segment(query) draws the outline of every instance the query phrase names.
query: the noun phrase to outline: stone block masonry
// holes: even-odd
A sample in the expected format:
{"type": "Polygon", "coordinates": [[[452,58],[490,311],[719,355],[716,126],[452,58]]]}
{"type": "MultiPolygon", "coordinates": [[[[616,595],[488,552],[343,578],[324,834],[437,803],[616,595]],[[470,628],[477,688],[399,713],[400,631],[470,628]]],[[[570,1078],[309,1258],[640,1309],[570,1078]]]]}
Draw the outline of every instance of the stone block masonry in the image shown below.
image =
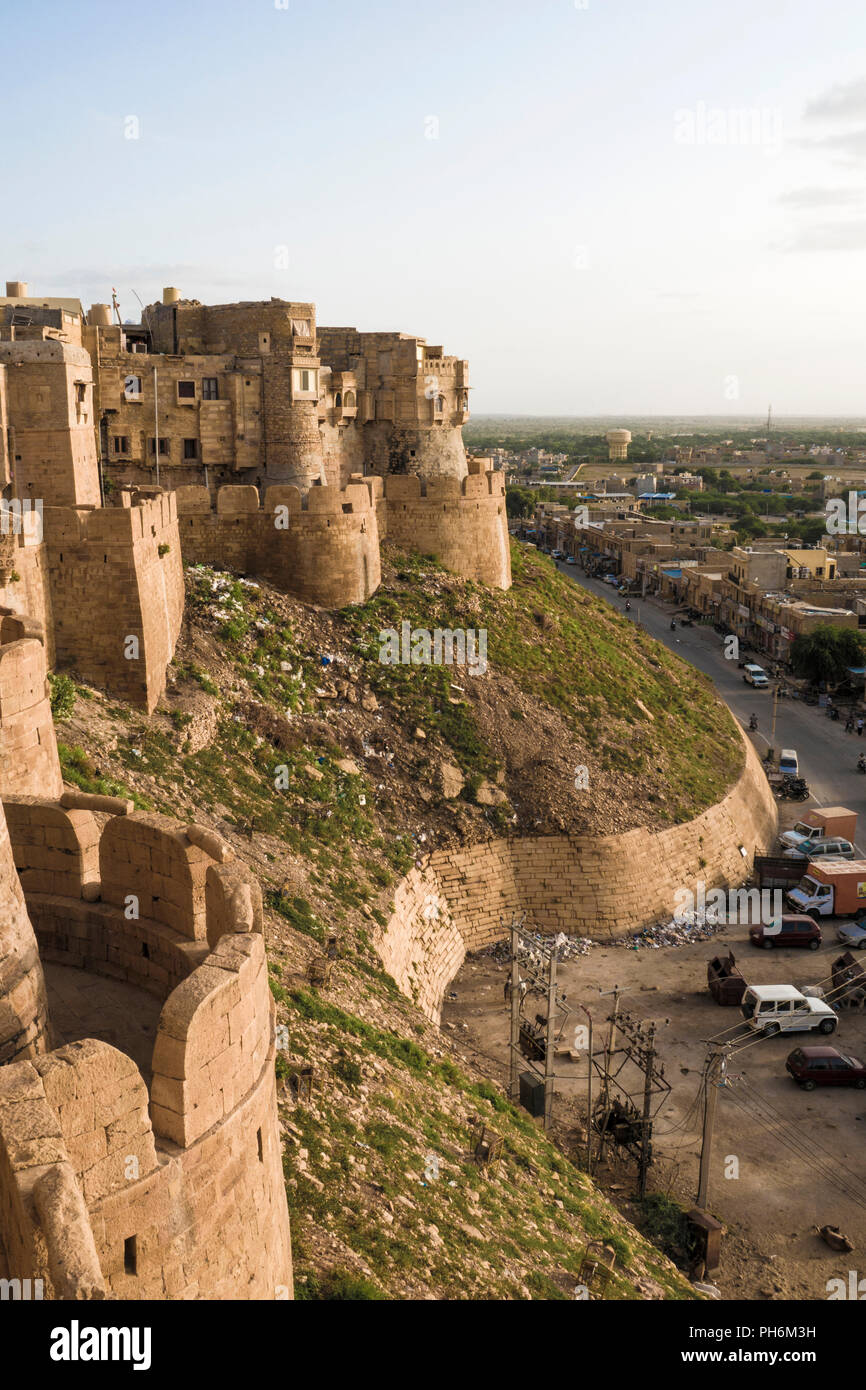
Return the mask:
{"type": "Polygon", "coordinates": [[[305,498],[293,485],[268,487],[262,509],[256,487],[222,487],[218,492],[216,510],[211,510],[207,489],[183,487],[178,492],[179,531],[185,562],[210,564],[237,573],[258,575],[303,601],[332,608],[365,601],[378,587],[381,577],[377,514],[371,498],[371,489],[362,483],[342,489],[326,486],[311,487],[305,498]]]}
{"type": "Polygon", "coordinates": [[[745,767],[737,783],[720,802],[689,823],[655,833],[643,829],[598,839],[565,836],[490,839],[471,847],[432,853],[402,881],[395,895],[393,912],[375,947],[402,992],[416,1001],[430,1019],[438,1023],[444,993],[466,954],[500,939],[512,914],[526,912],[532,929],[609,940],[673,914],[677,891],[703,881],[707,887],[740,886],[749,873],[753,855],[770,849],[777,830],[777,807],[752,744],[745,740],[745,767]]]}
{"type": "Polygon", "coordinates": [[[167,494],[132,506],[88,511],[48,507],[44,513],[57,666],[74,669],[83,678],[136,705],[153,710],[165,688],[165,674],[179,634],[184,602],[183,575],[175,495],[167,494]]]}
{"type": "Polygon", "coordinates": [[[8,802],[14,848],[36,937],[12,863],[13,850],[0,807],[0,1060],[0,1148],[0,1278],[43,1278],[48,1298],[284,1299],[292,1296],[291,1247],[276,1110],[274,1005],[268,985],[258,885],[211,831],[128,810],[126,804],[75,794],[73,806],[31,796],[8,802]],[[44,1035],[47,1017],[36,936],[44,958],[141,989],[162,1001],[148,1082],[130,1055],[105,1041],[84,1037],[48,1052],[44,1035]],[[93,811],[119,811],[98,831],[93,811]]]}
{"type": "Polygon", "coordinates": [[[416,476],[389,476],[384,481],[388,539],[405,548],[434,556],[452,572],[494,588],[507,589],[511,584],[511,567],[503,475],[475,469],[461,481],[448,477],[423,480],[416,476]]]}

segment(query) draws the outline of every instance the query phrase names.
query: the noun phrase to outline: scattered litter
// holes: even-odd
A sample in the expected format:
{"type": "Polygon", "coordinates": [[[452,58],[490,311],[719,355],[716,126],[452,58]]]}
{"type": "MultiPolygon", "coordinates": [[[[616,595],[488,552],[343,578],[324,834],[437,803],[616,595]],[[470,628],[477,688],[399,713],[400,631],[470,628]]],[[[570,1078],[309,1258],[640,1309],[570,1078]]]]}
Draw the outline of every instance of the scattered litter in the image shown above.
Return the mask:
{"type": "Polygon", "coordinates": [[[657,949],[662,946],[678,946],[709,939],[728,926],[727,920],[701,910],[697,910],[675,915],[666,922],[652,925],[610,944],[636,950],[642,947],[657,949]]]}

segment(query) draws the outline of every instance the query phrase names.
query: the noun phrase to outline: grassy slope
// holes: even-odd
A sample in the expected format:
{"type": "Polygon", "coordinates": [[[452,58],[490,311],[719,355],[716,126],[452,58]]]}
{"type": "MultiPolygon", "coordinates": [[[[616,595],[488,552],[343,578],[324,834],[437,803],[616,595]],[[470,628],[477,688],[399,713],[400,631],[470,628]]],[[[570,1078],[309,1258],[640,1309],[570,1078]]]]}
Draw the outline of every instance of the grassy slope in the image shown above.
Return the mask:
{"type": "MultiPolygon", "coordinates": [[[[629,624],[579,592],[546,561],[515,552],[515,590],[497,595],[446,576],[430,562],[397,555],[385,588],[366,605],[335,616],[308,610],[265,588],[195,569],[188,572],[189,624],[162,709],[149,719],[80,686],[75,711],[59,729],[66,777],[84,788],[134,788],[141,804],[215,826],[253,867],[265,887],[271,982],[285,1036],[276,1062],[300,1297],[570,1298],[587,1239],[601,1235],[616,1249],[619,1264],[609,1297],[691,1297],[691,1289],[520,1110],[512,1107],[452,1038],[435,1030],[397,991],[372,950],[372,933],[386,918],[393,886],[421,849],[412,828],[419,806],[436,832],[467,838],[496,829],[500,807],[484,811],[472,801],[477,781],[501,766],[501,750],[486,736],[474,701],[456,692],[445,668],[384,667],[377,661],[379,628],[402,622],[487,627],[494,688],[497,668],[524,697],[521,716],[530,724],[534,699],[559,712],[598,763],[651,753],[664,778],[683,780],[676,812],[690,815],[719,796],[739,767],[737,736],[702,680],[629,624]],[[496,1176],[485,1180],[470,1159],[472,1120],[493,1124],[505,1141],[505,1158],[496,1176]],[[439,807],[429,766],[434,750],[449,752],[469,776],[464,797],[439,807]],[[306,963],[334,927],[343,934],[332,985],[319,992],[305,983],[306,963]],[[312,1104],[294,1105],[287,1077],[302,1060],[317,1068],[312,1104]],[[385,748],[402,733],[404,744],[390,763],[362,752],[377,735],[385,748]],[[197,752],[188,741],[204,706],[213,732],[197,752]],[[342,705],[327,687],[338,672],[347,693],[342,705]],[[429,732],[427,744],[412,745],[411,729],[418,722],[429,732]],[[380,708],[362,714],[361,697],[373,689],[380,708]],[[287,767],[289,788],[276,794],[273,775],[287,767]]],[[[674,813],[661,804],[659,822],[674,813]]]]}

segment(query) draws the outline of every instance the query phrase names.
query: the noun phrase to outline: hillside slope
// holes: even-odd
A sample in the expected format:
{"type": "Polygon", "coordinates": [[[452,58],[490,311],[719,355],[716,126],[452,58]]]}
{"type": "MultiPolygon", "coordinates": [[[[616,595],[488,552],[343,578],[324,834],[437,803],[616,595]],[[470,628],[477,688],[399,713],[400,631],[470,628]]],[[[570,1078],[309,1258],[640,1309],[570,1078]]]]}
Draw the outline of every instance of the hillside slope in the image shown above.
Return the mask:
{"type": "Polygon", "coordinates": [[[132,790],[141,805],[216,828],[257,873],[265,890],[271,979],[281,1025],[277,1066],[299,1297],[570,1298],[587,1238],[604,1237],[618,1254],[612,1297],[691,1297],[694,1292],[661,1254],[641,1238],[571,1162],[488,1079],[484,1057],[464,1055],[458,1039],[431,1026],[385,975],[371,944],[371,929],[386,920],[395,884],[423,851],[512,829],[610,831],[675,822],[717,800],[739,771],[742,748],[728,717],[700,676],[556,573],[550,562],[515,551],[515,588],[497,595],[443,573],[434,563],[390,552],[382,590],[363,607],[332,615],[304,607],[260,584],[192,566],[187,572],[187,618],[163,705],[149,719],[79,684],[72,713],[57,726],[65,777],[88,790],[132,790]],[[487,629],[487,674],[380,663],[381,631],[418,626],[487,629]],[[491,1125],[505,1138],[503,1163],[487,1179],[469,1158],[477,1122],[491,1125]],[[334,929],[341,937],[331,985],[316,989],[307,982],[307,965],[334,929]],[[315,1067],[312,1101],[295,1102],[291,1077],[305,1063],[315,1067]],[[639,773],[651,769],[657,799],[645,799],[639,773]],[[574,768],[587,767],[589,790],[574,790],[574,768]]]}

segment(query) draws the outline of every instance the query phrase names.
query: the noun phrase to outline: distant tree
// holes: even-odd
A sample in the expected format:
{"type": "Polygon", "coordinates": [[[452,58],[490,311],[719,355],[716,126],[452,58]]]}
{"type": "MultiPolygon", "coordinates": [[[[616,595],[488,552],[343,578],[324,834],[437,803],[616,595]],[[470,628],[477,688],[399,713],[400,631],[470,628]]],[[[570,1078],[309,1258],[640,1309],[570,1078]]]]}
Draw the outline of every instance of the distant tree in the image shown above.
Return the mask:
{"type": "Polygon", "coordinates": [[[814,480],[822,480],[824,476],[820,470],[816,470],[811,472],[807,476],[807,481],[814,480]]]}
{"type": "Polygon", "coordinates": [[[533,514],[535,509],[535,495],[531,490],[517,487],[507,487],[506,492],[506,513],[509,518],[524,518],[533,514]]]}
{"type": "Polygon", "coordinates": [[[823,681],[832,684],[840,683],[849,667],[863,665],[866,642],[858,630],[821,624],[810,633],[797,636],[791,646],[790,658],[792,669],[798,677],[807,679],[816,684],[823,681]]]}

